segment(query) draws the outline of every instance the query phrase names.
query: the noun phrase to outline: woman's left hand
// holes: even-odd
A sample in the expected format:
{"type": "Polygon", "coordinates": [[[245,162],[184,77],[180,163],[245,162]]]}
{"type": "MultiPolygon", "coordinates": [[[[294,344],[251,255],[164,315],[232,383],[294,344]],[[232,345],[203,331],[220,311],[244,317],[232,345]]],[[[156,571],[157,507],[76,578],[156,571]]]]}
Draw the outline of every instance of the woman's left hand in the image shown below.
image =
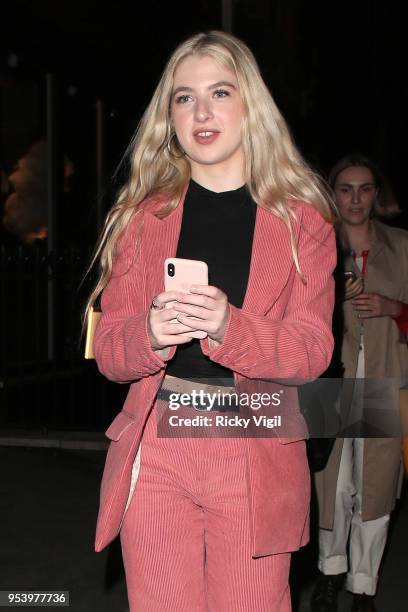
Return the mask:
{"type": "Polygon", "coordinates": [[[354,309],[357,313],[359,318],[366,318],[390,316],[394,318],[399,316],[402,307],[402,303],[396,300],[391,299],[377,293],[362,293],[351,301],[354,309]]]}
{"type": "Polygon", "coordinates": [[[192,329],[197,330],[205,331],[211,339],[218,343],[222,343],[229,318],[229,305],[227,295],[222,291],[216,287],[208,285],[198,285],[189,287],[191,293],[183,295],[181,299],[174,303],[173,309],[179,312],[177,318],[180,323],[190,326],[192,329]],[[189,316],[197,317],[193,324],[189,316]]]}

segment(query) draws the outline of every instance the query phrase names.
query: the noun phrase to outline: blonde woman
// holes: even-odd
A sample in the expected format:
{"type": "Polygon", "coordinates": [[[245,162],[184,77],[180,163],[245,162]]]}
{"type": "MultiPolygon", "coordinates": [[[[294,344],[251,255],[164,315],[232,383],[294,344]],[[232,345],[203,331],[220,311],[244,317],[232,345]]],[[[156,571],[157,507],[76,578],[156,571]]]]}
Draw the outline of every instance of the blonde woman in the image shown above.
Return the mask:
{"type": "MultiPolygon", "coordinates": [[[[281,383],[319,376],[328,365],[332,352],[331,317],[333,302],[332,270],[335,264],[335,248],[329,204],[320,183],[296,150],[284,121],[261,78],[255,59],[247,47],[232,35],[217,31],[196,35],[179,46],[171,57],[130,146],[131,174],[108,218],[99,251],[102,274],[89,303],[102,291],[102,315],[93,346],[100,371],[111,380],[131,383],[126,403],[106,433],[111,441],[103,478],[95,549],[102,550],[120,531],[130,609],[149,612],[249,610],[283,612],[290,610],[288,579],[290,553],[308,540],[309,477],[302,426],[285,438],[282,431],[268,437],[251,437],[242,432],[234,437],[161,436],[157,432],[157,415],[163,416],[173,393],[240,391],[256,379],[280,379],[276,387],[292,399],[282,408],[282,416],[295,423],[298,412],[293,390],[281,383]],[[164,291],[163,262],[169,256],[206,261],[210,271],[210,285],[191,286],[188,294],[164,291]],[[193,329],[206,333],[206,339],[191,339],[193,329]],[[207,384],[215,377],[225,385],[207,384]]],[[[217,405],[204,410],[209,419],[222,408],[217,405]]],[[[186,408],[192,416],[200,414],[193,405],[186,408]]]]}

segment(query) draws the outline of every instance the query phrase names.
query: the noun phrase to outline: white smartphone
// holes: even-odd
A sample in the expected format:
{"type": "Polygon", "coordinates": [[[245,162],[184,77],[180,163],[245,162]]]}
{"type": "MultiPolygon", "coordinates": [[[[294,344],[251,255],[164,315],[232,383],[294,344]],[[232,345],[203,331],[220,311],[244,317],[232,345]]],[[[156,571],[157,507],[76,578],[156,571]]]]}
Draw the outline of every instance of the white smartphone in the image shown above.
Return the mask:
{"type": "MultiPolygon", "coordinates": [[[[176,291],[185,293],[189,293],[191,285],[208,285],[208,267],[206,263],[202,261],[177,258],[167,258],[164,263],[164,277],[165,291],[176,291]]],[[[192,338],[203,339],[207,337],[207,333],[199,330],[194,330],[187,332],[180,334],[192,338]]],[[[173,302],[168,302],[165,306],[168,308],[172,306],[173,302]]],[[[189,317],[194,321],[195,317],[189,317]]]]}

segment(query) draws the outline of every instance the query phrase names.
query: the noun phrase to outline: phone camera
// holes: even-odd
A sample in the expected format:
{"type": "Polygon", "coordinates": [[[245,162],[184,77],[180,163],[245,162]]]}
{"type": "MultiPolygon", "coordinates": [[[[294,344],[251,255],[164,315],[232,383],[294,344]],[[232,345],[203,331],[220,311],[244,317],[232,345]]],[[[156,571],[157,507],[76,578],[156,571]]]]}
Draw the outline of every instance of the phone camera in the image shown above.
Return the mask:
{"type": "Polygon", "coordinates": [[[174,264],[170,263],[168,265],[168,274],[170,277],[174,277],[175,273],[175,268],[174,264]]]}

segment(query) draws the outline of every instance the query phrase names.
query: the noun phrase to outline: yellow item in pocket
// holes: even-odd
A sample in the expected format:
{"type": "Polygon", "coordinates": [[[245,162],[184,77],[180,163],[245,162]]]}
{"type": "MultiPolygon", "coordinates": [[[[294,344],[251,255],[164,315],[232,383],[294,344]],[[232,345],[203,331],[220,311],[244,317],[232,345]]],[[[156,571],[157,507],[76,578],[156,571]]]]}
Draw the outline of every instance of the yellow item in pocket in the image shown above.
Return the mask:
{"type": "Polygon", "coordinates": [[[85,359],[94,359],[93,344],[94,337],[97,326],[101,317],[102,313],[101,311],[93,307],[91,307],[88,313],[87,322],[86,335],[85,348],[84,355],[85,359]]]}

